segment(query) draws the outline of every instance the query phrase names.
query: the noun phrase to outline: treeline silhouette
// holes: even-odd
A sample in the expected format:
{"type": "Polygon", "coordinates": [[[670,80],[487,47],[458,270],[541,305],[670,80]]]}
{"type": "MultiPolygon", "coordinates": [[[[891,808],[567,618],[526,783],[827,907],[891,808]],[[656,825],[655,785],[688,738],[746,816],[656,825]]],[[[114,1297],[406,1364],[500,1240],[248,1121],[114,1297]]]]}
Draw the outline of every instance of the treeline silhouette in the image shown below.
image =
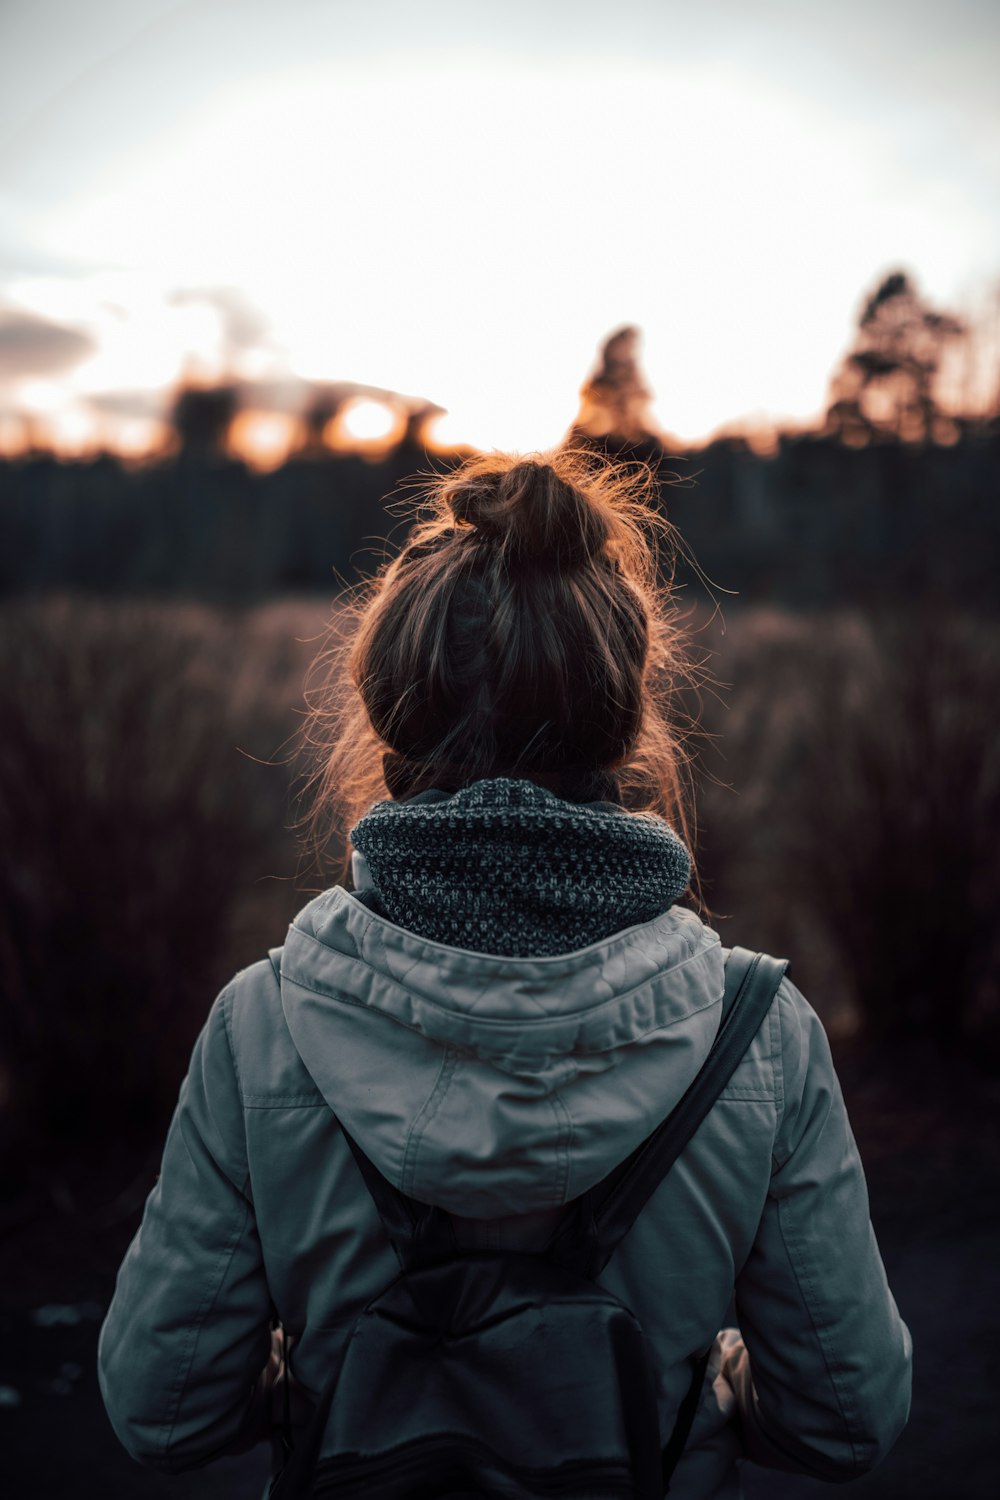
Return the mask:
{"type": "MultiPolygon", "coordinates": [[[[781,434],[766,454],[738,435],[686,453],[652,422],[650,396],[638,359],[639,330],[627,326],[611,334],[581,392],[579,412],[566,440],[648,463],[661,479],[661,503],[705,575],[746,602],[768,601],[800,607],[939,599],[982,611],[998,602],[991,563],[1000,535],[997,483],[1000,455],[1000,393],[975,396],[973,330],[953,315],[928,306],[905,271],[885,275],[861,304],[854,339],[832,375],[826,417],[817,431],[781,434]]],[[[173,400],[169,453],[136,468],[107,455],[84,462],[62,462],[42,451],[0,463],[0,593],[80,591],[108,596],[177,597],[247,604],[282,593],[330,593],[368,572],[400,543],[404,528],[392,503],[422,472],[458,461],[459,453],[427,453],[426,424],[440,407],[410,403],[401,442],[378,461],[326,445],[334,418],[350,399],[350,387],[317,387],[302,417],[302,444],[278,470],[262,474],[232,456],[232,429],[252,392],[224,386],[180,389],[173,400]]]]}
{"type": "MultiPolygon", "coordinates": [[[[174,596],[246,604],[282,593],[330,593],[370,569],[399,543],[403,528],[391,502],[420,471],[452,460],[403,445],[378,463],[334,452],[297,457],[271,473],[260,473],[218,452],[192,451],[135,470],[108,456],[67,464],[42,453],[0,464],[0,592],[69,591],[132,597],[174,596]]],[[[666,455],[651,443],[600,444],[616,454],[650,460],[662,476],[661,503],[703,571],[722,589],[737,589],[743,602],[776,601],[798,607],[891,602],[915,596],[953,601],[967,608],[992,609],[1000,602],[994,567],[1000,536],[997,476],[1000,471],[1000,430],[988,425],[950,445],[883,440],[857,448],[832,435],[783,436],[774,454],[760,455],[741,439],[719,440],[698,453],[666,455]]]]}

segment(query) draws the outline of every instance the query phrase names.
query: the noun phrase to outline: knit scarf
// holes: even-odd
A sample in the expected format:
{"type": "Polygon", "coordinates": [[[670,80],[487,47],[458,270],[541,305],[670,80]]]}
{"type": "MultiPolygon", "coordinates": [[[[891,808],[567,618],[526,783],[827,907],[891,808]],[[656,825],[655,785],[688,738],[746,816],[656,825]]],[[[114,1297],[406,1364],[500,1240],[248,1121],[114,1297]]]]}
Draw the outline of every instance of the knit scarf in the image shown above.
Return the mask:
{"type": "Polygon", "coordinates": [[[692,863],[685,845],[664,820],[652,814],[633,814],[606,803],[573,803],[530,781],[500,778],[477,782],[451,794],[430,791],[408,801],[376,803],[351,831],[352,846],[364,856],[372,886],[363,896],[395,924],[449,946],[504,956],[549,956],[582,948],[662,913],[685,891],[692,863]]]}

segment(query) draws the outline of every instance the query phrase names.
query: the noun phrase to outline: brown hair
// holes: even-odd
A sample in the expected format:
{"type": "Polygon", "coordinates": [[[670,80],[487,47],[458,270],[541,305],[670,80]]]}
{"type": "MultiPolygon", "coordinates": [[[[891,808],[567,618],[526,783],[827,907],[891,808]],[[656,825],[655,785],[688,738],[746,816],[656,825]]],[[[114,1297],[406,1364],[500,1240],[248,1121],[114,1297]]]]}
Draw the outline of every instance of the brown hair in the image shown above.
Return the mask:
{"type": "Polygon", "coordinates": [[[612,771],[627,808],[661,813],[690,841],[689,775],[675,695],[692,677],[672,593],[673,533],[651,502],[652,475],[639,465],[615,466],[585,450],[560,450],[544,455],[484,454],[428,481],[422,513],[403,550],[334,617],[329,643],[316,662],[319,678],[310,684],[304,740],[312,767],[307,786],[309,809],[302,824],[321,865],[363,812],[392,786],[396,794],[433,784],[455,787],[492,774],[554,779],[612,771]]]}

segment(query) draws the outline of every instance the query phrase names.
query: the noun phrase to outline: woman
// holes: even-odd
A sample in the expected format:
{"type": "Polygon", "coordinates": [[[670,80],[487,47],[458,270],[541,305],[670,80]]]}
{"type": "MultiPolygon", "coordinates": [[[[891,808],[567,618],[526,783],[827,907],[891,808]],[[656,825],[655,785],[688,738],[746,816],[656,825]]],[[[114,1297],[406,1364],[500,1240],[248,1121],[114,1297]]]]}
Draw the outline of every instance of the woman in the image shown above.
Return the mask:
{"type": "MultiPolygon", "coordinates": [[[[669,701],[683,664],[668,596],[657,587],[646,512],[614,470],[562,452],[547,458],[479,457],[436,483],[431,514],[366,596],[349,650],[346,701],[323,697],[313,710],[310,739],[322,747],[317,819],[362,813],[351,829],[353,892],[335,886],[303,909],[280,950],[238,975],[218,998],[196,1047],[142,1226],[124,1261],[100,1342],[101,1386],[114,1427],[135,1458],[168,1471],[199,1465],[263,1435],[261,1402],[273,1377],[271,1321],[285,1330],[299,1415],[315,1402],[328,1374],[329,1339],[394,1277],[394,1255],[338,1121],[395,1187],[451,1213],[461,1245],[542,1250],[568,1202],[601,1179],[665,1118],[702,1065],[719,1024],[725,960],[718,937],[681,901],[693,881],[682,807],[682,756],[669,701]]],[[[889,1291],[869,1221],[865,1183],[820,1021],[787,978],[735,1076],[600,1277],[636,1314],[654,1348],[662,1435],[671,1433],[698,1351],[714,1346],[691,1432],[670,1492],[683,1497],[737,1495],[740,1458],[827,1479],[848,1480],[880,1462],[909,1412],[910,1340],[889,1291]]]]}

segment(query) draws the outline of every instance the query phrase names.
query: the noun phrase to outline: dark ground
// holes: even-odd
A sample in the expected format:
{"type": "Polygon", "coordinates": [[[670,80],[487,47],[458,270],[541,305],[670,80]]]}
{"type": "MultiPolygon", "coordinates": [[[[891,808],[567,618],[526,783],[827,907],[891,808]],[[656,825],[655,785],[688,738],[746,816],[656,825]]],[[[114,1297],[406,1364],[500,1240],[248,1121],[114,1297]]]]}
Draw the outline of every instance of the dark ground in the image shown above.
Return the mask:
{"type": "MultiPolygon", "coordinates": [[[[993,1370],[1000,1315],[994,1291],[1000,1248],[1000,1142],[995,1124],[999,1085],[969,1064],[932,1053],[878,1053],[855,1042],[838,1048],[838,1065],[869,1179],[873,1218],[894,1293],[915,1340],[915,1391],[910,1426],[884,1467],[847,1489],[886,1500],[983,1500],[996,1494],[996,1398],[1000,1384],[993,1370]]],[[[118,1446],[103,1411],[94,1370],[97,1334],[122,1254],[131,1236],[157,1164],[150,1160],[125,1192],[108,1192],[107,1183],[121,1183],[121,1163],[111,1165],[83,1191],[79,1174],[37,1185],[7,1203],[0,1256],[0,1426],[6,1494],[31,1497],[112,1496],[130,1500],[172,1495],[177,1500],[242,1500],[262,1493],[269,1458],[264,1449],[173,1480],[138,1469],[118,1446]]],[[[829,1491],[823,1484],[747,1467],[744,1482],[748,1500],[796,1500],[829,1491]]]]}

